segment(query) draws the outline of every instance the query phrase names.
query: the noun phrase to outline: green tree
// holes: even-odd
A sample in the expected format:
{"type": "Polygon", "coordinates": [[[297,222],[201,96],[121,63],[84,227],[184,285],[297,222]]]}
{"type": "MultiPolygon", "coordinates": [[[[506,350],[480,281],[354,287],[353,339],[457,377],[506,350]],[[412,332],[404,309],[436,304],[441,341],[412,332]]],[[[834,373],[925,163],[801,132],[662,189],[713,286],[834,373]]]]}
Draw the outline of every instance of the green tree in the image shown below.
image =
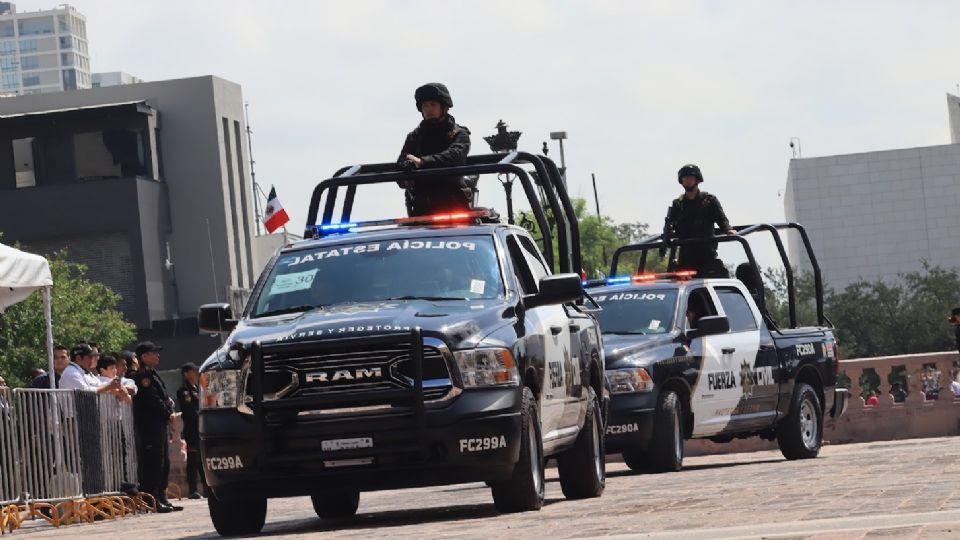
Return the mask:
{"type": "MultiPolygon", "coordinates": [[[[135,328],[116,310],[120,296],[102,284],[86,279],[86,266],[67,261],[65,250],[49,258],[53,280],[51,309],[55,342],[69,346],[79,341],[96,341],[105,350],[118,350],[135,339],[135,328]]],[[[38,291],[22,302],[11,307],[0,316],[0,371],[12,386],[22,386],[28,383],[30,370],[36,367],[47,368],[46,334],[42,293],[38,291]]]]}
{"type": "Polygon", "coordinates": [[[956,270],[933,266],[924,261],[922,270],[899,275],[895,280],[858,281],[849,285],[839,292],[830,292],[827,301],[829,313],[835,323],[842,350],[846,358],[909,354],[947,350],[953,348],[953,333],[946,319],[952,307],[960,304],[960,275],[956,270]]]}
{"type": "MultiPolygon", "coordinates": [[[[773,320],[782,327],[789,327],[790,321],[786,274],[784,268],[767,268],[763,273],[765,300],[767,310],[773,320]]],[[[797,318],[798,325],[803,326],[817,325],[815,284],[813,274],[808,272],[800,272],[793,269],[797,318]]]]}

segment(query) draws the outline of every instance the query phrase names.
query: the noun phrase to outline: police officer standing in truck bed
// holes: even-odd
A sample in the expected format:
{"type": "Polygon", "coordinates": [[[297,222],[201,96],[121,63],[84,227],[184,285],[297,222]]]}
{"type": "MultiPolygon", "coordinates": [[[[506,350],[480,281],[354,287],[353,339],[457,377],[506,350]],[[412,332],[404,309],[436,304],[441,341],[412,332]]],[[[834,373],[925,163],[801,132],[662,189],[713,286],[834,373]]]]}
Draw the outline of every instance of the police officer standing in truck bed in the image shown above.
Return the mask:
{"type": "MultiPolygon", "coordinates": [[[[699,184],[703,182],[703,176],[698,166],[693,164],[686,164],[678,170],[678,182],[684,187],[684,193],[672,202],[667,214],[663,235],[664,239],[676,239],[709,238],[714,236],[714,225],[727,234],[733,235],[737,234],[731,227],[719,201],[715,196],[699,189],[699,184]]],[[[680,269],[695,269],[700,277],[727,278],[729,273],[723,263],[717,256],[717,242],[707,242],[699,244],[680,247],[677,265],[680,269]]]]}
{"type": "MultiPolygon", "coordinates": [[[[448,167],[464,165],[470,149],[470,130],[458,125],[448,111],[453,105],[452,98],[446,86],[441,83],[428,83],[416,89],[415,94],[416,106],[422,117],[420,125],[407,135],[398,160],[402,167],[413,169],[448,167]]],[[[404,182],[409,216],[426,215],[437,212],[468,210],[473,187],[466,179],[458,177],[434,177],[404,182]]]]}

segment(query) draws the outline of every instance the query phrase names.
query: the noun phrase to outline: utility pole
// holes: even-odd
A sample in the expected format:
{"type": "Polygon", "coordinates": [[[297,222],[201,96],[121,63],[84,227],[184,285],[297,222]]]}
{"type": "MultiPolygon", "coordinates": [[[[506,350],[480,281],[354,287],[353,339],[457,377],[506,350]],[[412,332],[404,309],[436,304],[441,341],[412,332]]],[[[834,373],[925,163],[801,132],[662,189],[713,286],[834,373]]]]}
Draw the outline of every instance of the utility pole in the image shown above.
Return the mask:
{"type": "MultiPolygon", "coordinates": [[[[596,211],[599,223],[602,227],[603,224],[600,209],[598,194],[596,182],[595,173],[591,173],[593,189],[595,198],[596,211]]],[[[606,250],[606,246],[602,246],[602,254],[605,267],[608,263],[606,250]]]]}
{"type": "Polygon", "coordinates": [[[261,191],[257,183],[254,169],[255,161],[253,157],[252,142],[252,131],[249,120],[249,102],[244,103],[246,122],[246,131],[248,142],[248,149],[253,196],[254,201],[256,236],[262,235],[262,218],[259,195],[261,191]]]}

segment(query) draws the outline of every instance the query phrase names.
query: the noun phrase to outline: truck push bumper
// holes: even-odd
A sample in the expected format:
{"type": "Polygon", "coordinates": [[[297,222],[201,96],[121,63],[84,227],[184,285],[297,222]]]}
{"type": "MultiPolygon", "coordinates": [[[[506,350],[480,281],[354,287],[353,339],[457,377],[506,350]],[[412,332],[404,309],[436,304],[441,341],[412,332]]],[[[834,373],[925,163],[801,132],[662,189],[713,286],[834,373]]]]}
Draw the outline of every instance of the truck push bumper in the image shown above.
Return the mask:
{"type": "Polygon", "coordinates": [[[847,409],[849,396],[849,390],[844,388],[835,388],[834,404],[830,412],[830,418],[837,419],[843,415],[847,409]]]}
{"type": "MultiPolygon", "coordinates": [[[[415,374],[410,388],[345,393],[321,393],[308,398],[264,400],[261,388],[264,357],[272,353],[269,347],[254,346],[251,352],[252,416],[233,409],[211,410],[201,412],[201,446],[207,482],[219,498],[278,497],[308,495],[331,489],[357,489],[362,491],[509,479],[519,456],[521,424],[519,390],[515,387],[465,390],[447,403],[424,405],[422,382],[422,338],[418,329],[408,337],[415,374]],[[354,408],[346,411],[341,405],[348,397],[354,408]],[[370,407],[378,402],[389,405],[370,407]]],[[[312,352],[322,347],[315,343],[312,352]]]]}

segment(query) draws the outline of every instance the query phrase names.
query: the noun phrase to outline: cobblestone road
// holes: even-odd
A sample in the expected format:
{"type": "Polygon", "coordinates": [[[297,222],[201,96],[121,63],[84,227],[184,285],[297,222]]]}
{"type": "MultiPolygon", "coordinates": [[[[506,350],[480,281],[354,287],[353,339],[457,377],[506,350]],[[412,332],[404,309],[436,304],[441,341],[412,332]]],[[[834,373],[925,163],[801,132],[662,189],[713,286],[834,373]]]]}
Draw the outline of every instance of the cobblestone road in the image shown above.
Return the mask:
{"type": "MultiPolygon", "coordinates": [[[[468,538],[523,535],[532,538],[573,538],[609,536],[703,539],[726,538],[960,538],[960,438],[937,438],[825,447],[818,460],[786,462],[777,451],[688,458],[684,472],[658,475],[634,475],[621,464],[608,464],[608,484],[603,498],[585,501],[564,501],[553,469],[548,476],[547,503],[541,512],[500,516],[494,510],[488,488],[480,484],[362,494],[358,517],[337,524],[316,519],[308,498],[271,501],[264,533],[270,537],[297,538],[325,536],[341,538],[398,537],[429,537],[468,538]]],[[[149,539],[216,538],[203,501],[184,501],[185,511],[175,514],[140,516],[89,525],[78,525],[56,530],[38,523],[26,525],[13,535],[28,538],[129,538],[141,535],[149,539]]]]}

